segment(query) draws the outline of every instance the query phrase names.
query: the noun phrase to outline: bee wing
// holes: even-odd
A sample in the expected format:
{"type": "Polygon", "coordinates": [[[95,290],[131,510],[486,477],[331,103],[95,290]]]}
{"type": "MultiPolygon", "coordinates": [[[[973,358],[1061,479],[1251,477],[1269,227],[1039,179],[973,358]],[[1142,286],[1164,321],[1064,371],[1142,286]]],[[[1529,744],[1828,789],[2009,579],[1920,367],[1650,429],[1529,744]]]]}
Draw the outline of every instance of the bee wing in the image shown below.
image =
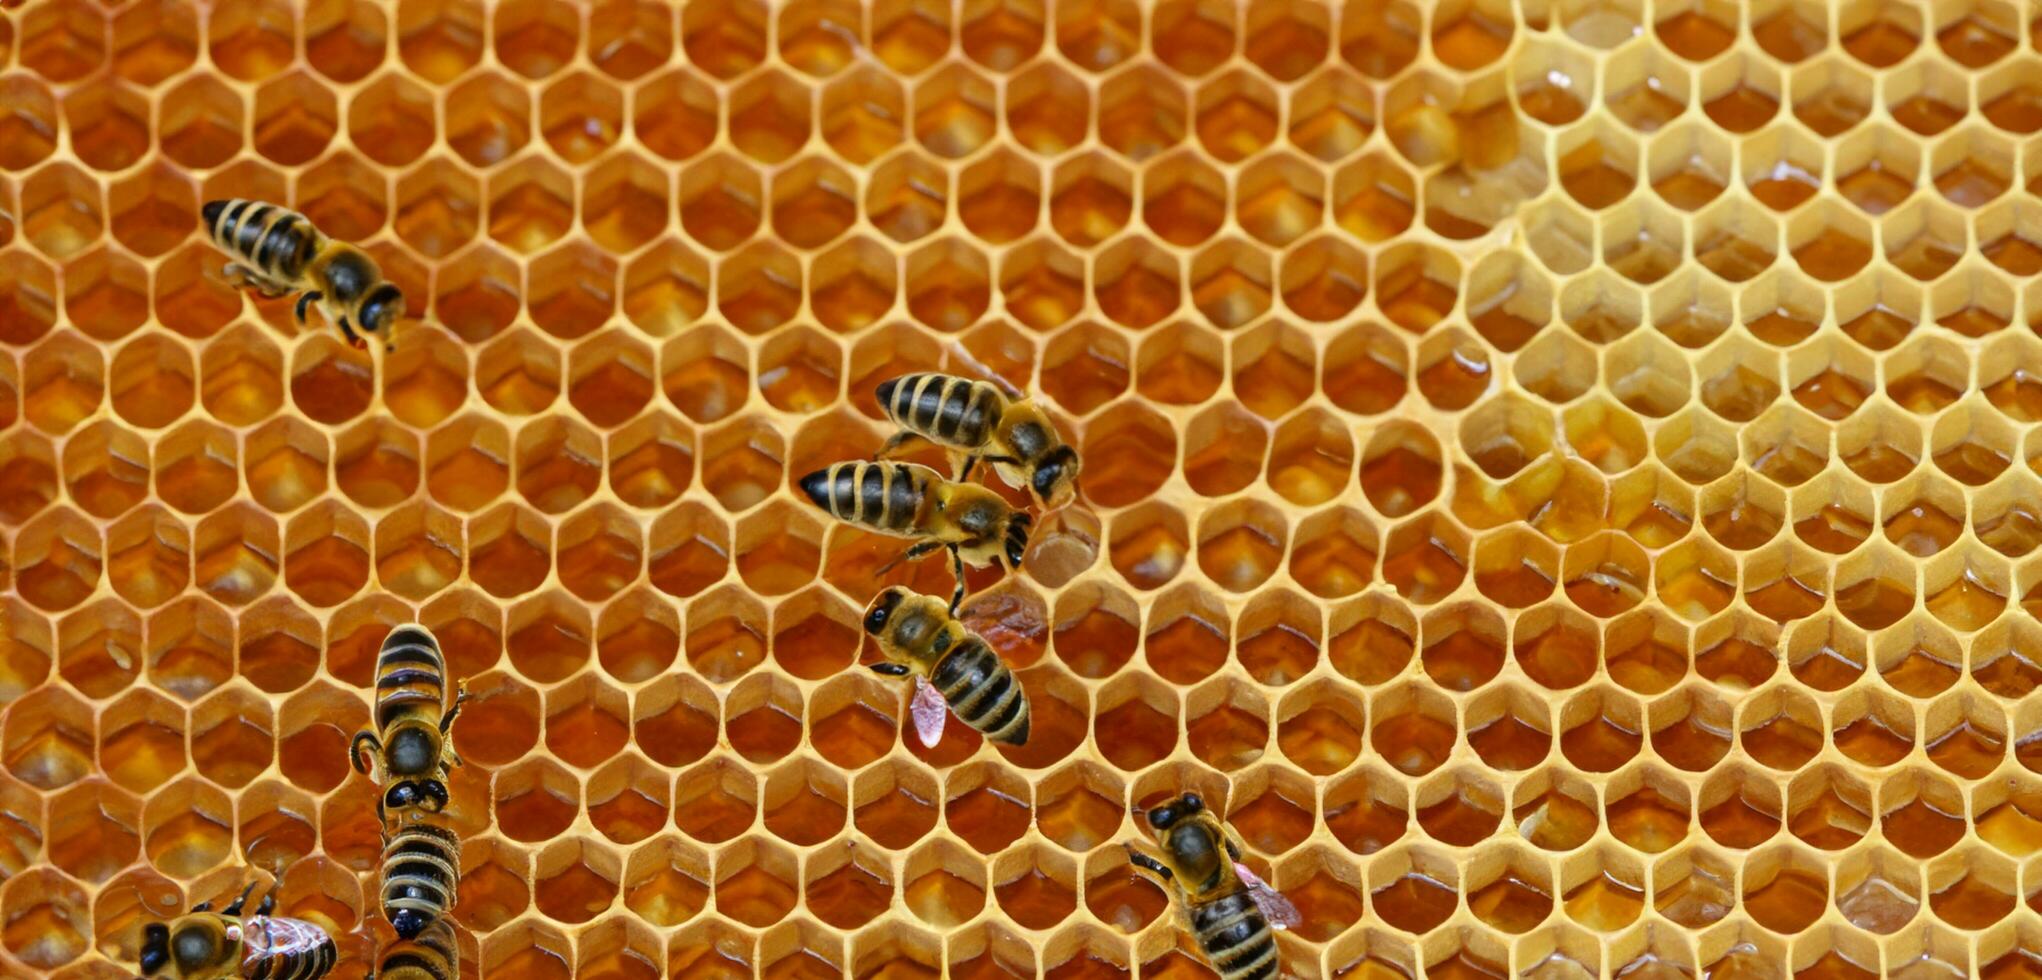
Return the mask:
{"type": "Polygon", "coordinates": [[[914,679],[914,692],[910,707],[910,712],[920,740],[926,748],[934,748],[940,741],[948,710],[948,706],[940,692],[925,679],[918,675],[914,679]]]}
{"type": "Polygon", "coordinates": [[[1264,917],[1274,929],[1283,930],[1301,924],[1302,920],[1301,914],[1291,902],[1259,877],[1243,863],[1234,862],[1234,870],[1247,888],[1250,896],[1264,917]]]}

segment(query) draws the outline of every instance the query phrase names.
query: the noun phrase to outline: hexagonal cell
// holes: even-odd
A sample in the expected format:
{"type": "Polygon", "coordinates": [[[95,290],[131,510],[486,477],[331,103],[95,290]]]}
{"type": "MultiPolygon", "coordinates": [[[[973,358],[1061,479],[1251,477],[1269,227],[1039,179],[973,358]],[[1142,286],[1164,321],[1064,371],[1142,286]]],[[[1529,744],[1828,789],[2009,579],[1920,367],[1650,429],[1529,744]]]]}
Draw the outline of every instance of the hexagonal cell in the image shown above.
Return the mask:
{"type": "Polygon", "coordinates": [[[1364,769],[1337,779],[1328,786],[1324,794],[1323,811],[1328,829],[1342,845],[1357,854],[1373,854],[1404,836],[1411,821],[1408,796],[1402,782],[1378,770],[1364,769]]]}

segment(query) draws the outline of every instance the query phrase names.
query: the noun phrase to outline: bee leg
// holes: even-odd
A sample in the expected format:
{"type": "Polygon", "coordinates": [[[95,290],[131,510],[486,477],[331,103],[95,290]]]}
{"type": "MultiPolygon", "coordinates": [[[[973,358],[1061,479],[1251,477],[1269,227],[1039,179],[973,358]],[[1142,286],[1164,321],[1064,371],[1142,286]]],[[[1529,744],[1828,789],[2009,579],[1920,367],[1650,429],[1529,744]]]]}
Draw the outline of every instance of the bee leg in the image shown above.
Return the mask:
{"type": "Polygon", "coordinates": [[[207,900],[196,904],[191,909],[191,913],[199,913],[209,911],[211,907],[211,901],[207,900]]]}
{"type": "Polygon", "coordinates": [[[463,680],[457,689],[457,695],[452,706],[443,717],[440,726],[443,736],[443,751],[452,766],[462,766],[463,762],[455,749],[451,734],[451,728],[464,703],[470,696],[463,680]]]}
{"type": "Polygon", "coordinates": [[[227,916],[241,916],[245,902],[250,896],[256,886],[256,882],[251,880],[237,898],[222,910],[221,914],[227,916]]]}
{"type": "Polygon", "coordinates": [[[380,755],[382,748],[380,741],[371,731],[364,729],[355,736],[350,746],[349,755],[356,771],[365,775],[370,775],[370,766],[360,751],[361,746],[365,743],[369,745],[373,753],[380,755]]]}
{"type": "Polygon", "coordinates": [[[453,704],[443,717],[439,727],[443,733],[449,732],[464,703],[470,696],[463,682],[457,689],[457,695],[453,704]]]}
{"type": "Polygon", "coordinates": [[[905,665],[891,662],[881,662],[870,665],[869,669],[874,673],[882,676],[895,677],[907,676],[911,670],[905,665]]]}
{"type": "Polygon", "coordinates": [[[1232,833],[1228,832],[1223,835],[1223,843],[1231,861],[1238,862],[1243,861],[1241,849],[1235,840],[1232,833]]]}
{"type": "Polygon", "coordinates": [[[323,293],[318,291],[311,291],[301,295],[295,307],[294,312],[297,322],[302,326],[306,325],[308,308],[313,303],[323,300],[323,293]]]}
{"type": "Polygon", "coordinates": [[[960,550],[957,546],[951,544],[950,549],[955,580],[955,585],[949,606],[949,613],[954,617],[966,594],[966,586],[965,569],[960,550]]]}
{"type": "Polygon", "coordinates": [[[890,437],[874,454],[874,459],[889,459],[904,446],[913,441],[922,437],[917,433],[911,431],[901,430],[890,437]]]}
{"type": "Polygon", "coordinates": [[[915,544],[881,565],[874,573],[875,577],[884,575],[893,568],[905,561],[920,560],[944,545],[934,541],[923,541],[915,544]]]}
{"type": "Polygon", "coordinates": [[[968,480],[973,469],[980,460],[976,455],[966,455],[962,467],[957,472],[955,482],[964,482],[968,480]]]}
{"type": "Polygon", "coordinates": [[[222,266],[219,274],[223,282],[231,288],[242,288],[254,285],[256,280],[255,274],[248,268],[237,263],[229,262],[222,266]]]}
{"type": "Polygon", "coordinates": [[[1173,872],[1166,866],[1154,858],[1128,846],[1128,853],[1131,864],[1137,867],[1155,874],[1167,882],[1173,880],[1173,872]]]}
{"type": "Polygon", "coordinates": [[[343,316],[338,322],[339,327],[349,344],[359,350],[366,350],[366,342],[357,334],[347,318],[343,316]]]}

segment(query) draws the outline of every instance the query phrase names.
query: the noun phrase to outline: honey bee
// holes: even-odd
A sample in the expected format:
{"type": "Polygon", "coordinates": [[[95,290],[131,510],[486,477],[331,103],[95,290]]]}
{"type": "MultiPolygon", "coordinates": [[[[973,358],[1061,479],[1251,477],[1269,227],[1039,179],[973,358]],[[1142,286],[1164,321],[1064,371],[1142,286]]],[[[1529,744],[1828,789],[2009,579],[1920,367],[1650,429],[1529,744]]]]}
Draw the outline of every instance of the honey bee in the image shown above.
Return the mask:
{"type": "Polygon", "coordinates": [[[965,458],[956,479],[966,480],[977,461],[987,462],[1009,486],[1026,487],[1039,505],[1052,509],[1066,505],[1073,497],[1082,462],[1073,448],[1061,440],[1052,422],[1032,399],[1013,399],[992,383],[942,374],[918,373],[883,381],[876,390],[883,413],[902,429],[880,449],[882,459],[916,437],[927,440],[965,458]]]}
{"type": "Polygon", "coordinates": [[[368,346],[355,328],[384,337],[388,349],[390,331],[405,310],[405,301],[397,286],[384,279],[377,263],[360,248],[325,237],[305,215],[275,205],[243,199],[208,201],[201,210],[214,244],[237,260],[222,269],[230,285],[252,287],[267,299],[302,291],[294,312],[300,326],[305,324],[308,308],[315,302],[357,350],[368,346]]]}
{"type": "Polygon", "coordinates": [[[399,941],[383,951],[376,974],[377,980],[455,980],[459,975],[459,955],[457,941],[447,919],[436,919],[414,939],[399,941]]]}
{"type": "Polygon", "coordinates": [[[442,920],[457,899],[460,841],[450,829],[422,820],[401,822],[395,832],[385,832],[382,859],[381,908],[400,939],[414,940],[433,924],[442,920]]]}
{"type": "Polygon", "coordinates": [[[799,484],[809,498],[839,520],[885,534],[918,539],[900,559],[916,560],[944,547],[950,551],[957,584],[948,608],[953,614],[965,595],[965,563],[977,568],[999,563],[1012,572],[1021,565],[1033,519],[1012,507],[995,492],[979,485],[948,481],[930,467],[904,463],[853,461],[838,463],[803,477],[799,484]]]}
{"type": "Polygon", "coordinates": [[[321,927],[303,920],[272,916],[277,890],[267,893],[252,917],[242,918],[243,906],[257,885],[252,880],[234,901],[217,913],[209,911],[210,902],[201,902],[188,913],[167,923],[155,922],[144,926],[139,965],[144,976],[185,980],[227,980],[232,977],[259,980],[312,980],[327,975],[339,957],[334,941],[321,927]]]}
{"type": "Polygon", "coordinates": [[[1206,809],[1198,794],[1186,793],[1146,813],[1165,856],[1160,861],[1128,845],[1129,858],[1136,867],[1154,874],[1175,891],[1189,930],[1222,980],[1275,980],[1282,974],[1279,954],[1272,930],[1288,929],[1302,921],[1295,907],[1242,863],[1240,845],[1216,815],[1206,809]]]}
{"type": "Polygon", "coordinates": [[[445,659],[434,636],[420,624],[407,624],[393,629],[384,640],[378,654],[375,718],[376,731],[361,730],[350,744],[350,758],[357,771],[369,775],[372,757],[381,761],[385,791],[378,803],[378,817],[387,821],[389,810],[439,812],[448,804],[447,778],[450,766],[462,764],[452,743],[451,727],[468,695],[463,684],[449,706],[446,698],[445,659]]]}
{"type": "Polygon", "coordinates": [[[864,629],[877,640],[886,660],[870,667],[877,674],[893,677],[912,676],[915,684],[910,713],[924,747],[934,747],[940,740],[946,709],[994,742],[1021,745],[1028,741],[1030,708],[1021,683],[985,640],[969,630],[934,596],[918,595],[901,586],[892,586],[877,595],[864,618],[864,629]]]}

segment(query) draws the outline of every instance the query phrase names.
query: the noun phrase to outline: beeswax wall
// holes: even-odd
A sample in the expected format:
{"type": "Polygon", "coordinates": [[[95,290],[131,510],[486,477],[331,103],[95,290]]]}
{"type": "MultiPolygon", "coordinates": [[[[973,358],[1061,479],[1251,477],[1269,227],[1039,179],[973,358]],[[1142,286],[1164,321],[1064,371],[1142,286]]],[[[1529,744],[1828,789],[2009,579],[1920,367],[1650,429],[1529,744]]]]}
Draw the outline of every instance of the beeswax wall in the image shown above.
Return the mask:
{"type": "Polygon", "coordinates": [[[140,923],[282,867],[282,911],[331,926],[356,977],[376,943],[374,789],[345,762],[383,632],[413,618],[433,627],[474,696],[457,728],[463,970],[489,977],[1184,977],[1203,974],[1162,892],[1127,870],[1128,808],[1191,787],[1217,804],[1307,921],[1281,943],[1295,977],[2036,975],[2042,962],[2042,644],[2041,480],[2042,26],[2033,7],[1999,0],[1155,0],[596,1],[12,0],[0,14],[0,676],[0,974],[78,978],[130,973],[140,923]],[[1019,666],[1035,708],[1031,742],[995,751],[956,722],[934,752],[901,738],[902,688],[859,669],[859,611],[885,580],[947,592],[943,562],[879,572],[901,543],[828,526],[791,481],[885,438],[870,392],[885,377],[921,369],[993,373],[1045,400],[1087,460],[1079,505],[1042,519],[1022,576],[976,575],[967,617],[1019,666]],[[376,255],[418,317],[386,358],[221,286],[197,207],[228,196],[288,202],[376,255]]]}

